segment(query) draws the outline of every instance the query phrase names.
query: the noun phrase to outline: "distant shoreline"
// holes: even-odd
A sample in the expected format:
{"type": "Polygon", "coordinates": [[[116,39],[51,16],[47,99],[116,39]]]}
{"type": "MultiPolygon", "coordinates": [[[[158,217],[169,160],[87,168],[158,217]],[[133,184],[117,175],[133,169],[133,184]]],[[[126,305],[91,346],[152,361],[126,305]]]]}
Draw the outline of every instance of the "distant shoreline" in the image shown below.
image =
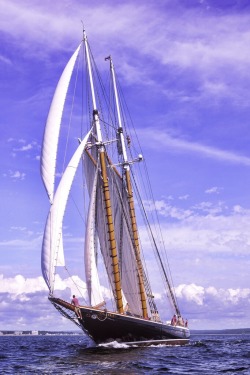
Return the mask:
{"type": "Polygon", "coordinates": [[[192,334],[198,335],[201,334],[215,334],[219,335],[234,334],[250,334],[250,328],[240,328],[236,329],[231,329],[213,330],[190,330],[192,336],[192,334]]]}
{"type": "Polygon", "coordinates": [[[79,331],[43,331],[45,330],[37,331],[30,331],[24,330],[26,331],[22,331],[14,330],[16,331],[6,330],[0,330],[0,337],[7,336],[17,336],[15,337],[22,336],[40,336],[59,335],[69,335],[73,336],[78,335],[84,335],[83,332],[79,331]]]}

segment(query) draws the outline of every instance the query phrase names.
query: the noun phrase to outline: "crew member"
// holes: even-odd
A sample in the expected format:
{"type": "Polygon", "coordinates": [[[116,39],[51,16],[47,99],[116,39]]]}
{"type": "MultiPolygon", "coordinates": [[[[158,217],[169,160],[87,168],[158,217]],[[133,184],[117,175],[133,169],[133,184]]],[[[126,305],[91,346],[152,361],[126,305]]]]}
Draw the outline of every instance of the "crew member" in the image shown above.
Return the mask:
{"type": "Polygon", "coordinates": [[[78,299],[74,294],[72,299],[71,304],[75,306],[75,312],[78,318],[82,318],[82,316],[79,303],[78,299]]]}
{"type": "Polygon", "coordinates": [[[174,316],[173,316],[171,321],[171,325],[176,326],[177,322],[177,318],[175,313],[174,316]]]}

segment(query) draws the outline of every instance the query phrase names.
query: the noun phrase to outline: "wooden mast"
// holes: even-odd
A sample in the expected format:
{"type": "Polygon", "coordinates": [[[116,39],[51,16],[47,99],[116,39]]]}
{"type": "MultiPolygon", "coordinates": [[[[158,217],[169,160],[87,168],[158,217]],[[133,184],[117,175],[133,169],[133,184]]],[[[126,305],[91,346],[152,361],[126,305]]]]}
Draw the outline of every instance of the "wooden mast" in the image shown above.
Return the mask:
{"type": "Polygon", "coordinates": [[[93,107],[93,122],[94,122],[97,135],[97,145],[100,159],[102,182],[104,201],[108,231],[108,236],[112,261],[112,265],[114,278],[115,294],[117,309],[120,314],[124,312],[122,300],[121,282],[119,266],[117,252],[113,219],[110,196],[109,185],[107,174],[106,159],[106,155],[105,150],[102,139],[99,116],[96,104],[95,94],[93,82],[91,66],[90,63],[89,52],[86,34],[84,30],[83,39],[84,41],[88,68],[90,83],[93,107]]]}
{"type": "Polygon", "coordinates": [[[113,83],[115,99],[117,112],[118,122],[118,134],[121,144],[123,159],[123,165],[125,172],[126,183],[127,189],[130,219],[132,228],[132,233],[135,250],[136,259],[137,263],[138,275],[138,280],[141,299],[142,314],[144,318],[148,318],[145,287],[144,284],[143,269],[140,255],[140,251],[138,231],[136,219],[132,187],[130,175],[130,168],[127,156],[126,148],[124,138],[122,124],[121,119],[119,102],[118,98],[114,66],[110,55],[106,60],[110,60],[110,66],[113,83]]]}

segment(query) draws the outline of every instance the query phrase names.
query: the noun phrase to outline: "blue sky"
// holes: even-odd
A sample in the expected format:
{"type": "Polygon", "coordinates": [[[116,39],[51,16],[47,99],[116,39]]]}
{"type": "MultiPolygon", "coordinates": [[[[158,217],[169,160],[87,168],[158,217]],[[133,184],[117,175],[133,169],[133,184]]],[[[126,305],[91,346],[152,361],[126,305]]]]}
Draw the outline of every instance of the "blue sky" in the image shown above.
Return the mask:
{"type": "MultiPolygon", "coordinates": [[[[0,287],[0,329],[75,329],[72,325],[61,318],[47,300],[47,289],[41,276],[40,257],[43,230],[49,205],[40,176],[39,162],[43,132],[53,91],[64,66],[81,40],[83,20],[98,65],[102,65],[104,56],[111,54],[118,68],[132,116],[140,137],[151,178],[153,189],[180,307],[193,329],[250,327],[250,291],[249,280],[250,258],[250,99],[250,7],[247,1],[220,0],[160,1],[72,1],[0,0],[0,41],[1,87],[0,116],[1,136],[0,158],[1,162],[0,287]]],[[[70,298],[71,291],[68,279],[60,279],[61,287],[70,298]]],[[[156,294],[160,306],[162,305],[160,284],[155,276],[159,289],[156,294]]]]}

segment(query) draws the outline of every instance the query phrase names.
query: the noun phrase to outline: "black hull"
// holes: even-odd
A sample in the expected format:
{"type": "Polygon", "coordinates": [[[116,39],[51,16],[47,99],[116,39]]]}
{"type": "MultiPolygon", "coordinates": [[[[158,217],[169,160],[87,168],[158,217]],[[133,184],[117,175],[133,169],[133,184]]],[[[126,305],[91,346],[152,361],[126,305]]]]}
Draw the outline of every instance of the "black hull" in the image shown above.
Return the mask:
{"type": "Polygon", "coordinates": [[[79,319],[79,322],[86,333],[97,343],[102,343],[115,341],[122,342],[144,341],[153,340],[184,339],[189,338],[189,332],[187,329],[179,327],[175,327],[131,316],[99,311],[92,309],[81,308],[82,319],[79,319]]]}
{"type": "MultiPolygon", "coordinates": [[[[125,343],[142,342],[144,341],[155,340],[159,341],[166,340],[172,345],[180,345],[188,343],[190,335],[189,329],[184,327],[167,325],[160,322],[156,322],[132,316],[115,313],[89,307],[83,307],[81,306],[78,312],[74,312],[74,313],[79,325],[86,334],[97,344],[115,341],[125,343]]],[[[55,305],[59,305],[71,310],[74,311],[74,307],[66,302],[58,299],[50,298],[51,302],[55,305]]]]}

